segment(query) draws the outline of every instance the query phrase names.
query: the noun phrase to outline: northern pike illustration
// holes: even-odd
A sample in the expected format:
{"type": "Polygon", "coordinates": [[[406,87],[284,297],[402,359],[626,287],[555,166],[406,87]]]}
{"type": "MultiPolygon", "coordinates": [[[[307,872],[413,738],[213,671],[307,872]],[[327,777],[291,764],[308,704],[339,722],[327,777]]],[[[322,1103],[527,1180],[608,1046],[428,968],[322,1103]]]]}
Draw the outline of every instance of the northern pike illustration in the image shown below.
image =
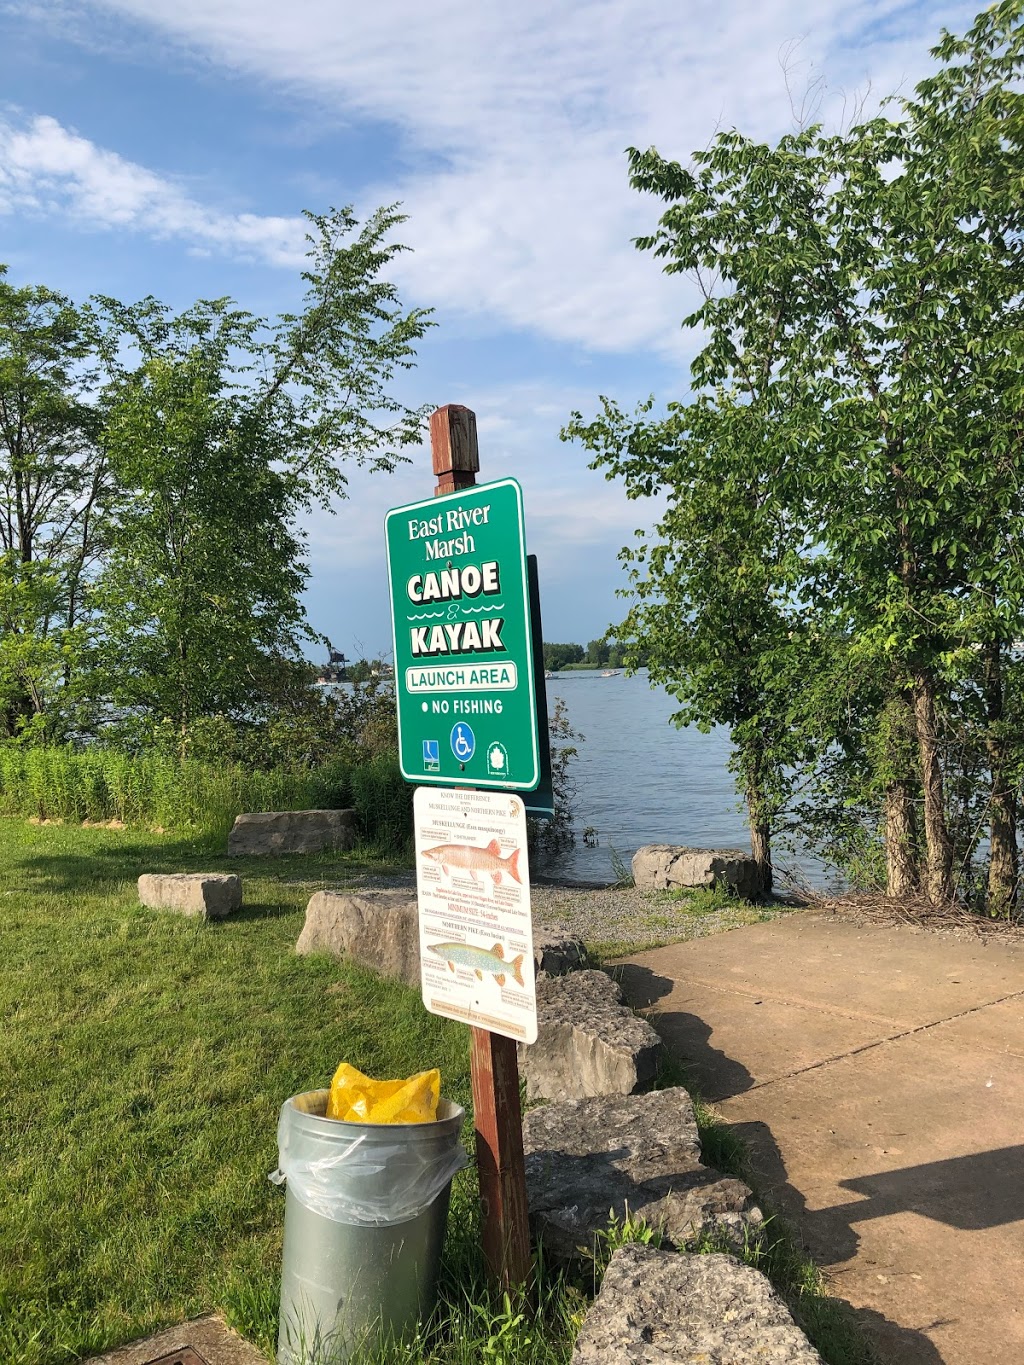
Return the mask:
{"type": "Polygon", "coordinates": [[[492,974],[499,986],[504,986],[507,973],[511,973],[518,985],[524,987],[524,979],[522,975],[523,954],[518,955],[510,963],[505,960],[503,946],[499,941],[489,950],[462,943],[444,943],[427,945],[428,951],[447,961],[450,971],[454,973],[456,965],[472,968],[478,979],[482,980],[484,971],[492,974]]]}
{"type": "Polygon", "coordinates": [[[500,882],[503,872],[521,884],[518,868],[519,847],[506,858],[502,858],[499,841],[495,838],[484,848],[466,845],[448,844],[422,850],[422,856],[440,865],[446,874],[449,867],[468,870],[475,881],[477,871],[489,873],[496,885],[500,882]]]}

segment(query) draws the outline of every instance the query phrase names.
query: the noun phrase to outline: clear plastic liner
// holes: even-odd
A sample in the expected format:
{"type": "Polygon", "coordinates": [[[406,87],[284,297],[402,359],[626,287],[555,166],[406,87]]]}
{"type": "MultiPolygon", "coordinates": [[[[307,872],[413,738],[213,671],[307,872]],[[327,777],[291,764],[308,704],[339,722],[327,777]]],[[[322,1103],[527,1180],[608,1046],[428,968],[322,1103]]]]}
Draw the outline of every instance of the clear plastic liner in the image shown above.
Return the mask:
{"type": "Polygon", "coordinates": [[[464,1116],[463,1109],[442,1099],[436,1122],[398,1125],[364,1124],[325,1119],[327,1090],[296,1097],[282,1105],[278,1131],[279,1166],[268,1178],[278,1186],[286,1182],[291,1193],[305,1208],[335,1222],[376,1227],[402,1223],[417,1218],[440,1194],[469,1159],[458,1138],[464,1116]]]}

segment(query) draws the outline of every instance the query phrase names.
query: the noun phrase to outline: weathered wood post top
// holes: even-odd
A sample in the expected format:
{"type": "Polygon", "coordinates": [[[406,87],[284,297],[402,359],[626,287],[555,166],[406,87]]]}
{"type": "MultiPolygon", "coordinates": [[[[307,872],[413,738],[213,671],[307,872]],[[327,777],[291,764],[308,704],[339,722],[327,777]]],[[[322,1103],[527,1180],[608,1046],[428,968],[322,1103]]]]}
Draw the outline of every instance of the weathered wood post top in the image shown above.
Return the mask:
{"type": "Polygon", "coordinates": [[[467,407],[451,403],[438,409],[430,417],[430,431],[433,471],[438,481],[435,488],[435,497],[473,486],[480,467],[476,420],[475,413],[467,407]]]}

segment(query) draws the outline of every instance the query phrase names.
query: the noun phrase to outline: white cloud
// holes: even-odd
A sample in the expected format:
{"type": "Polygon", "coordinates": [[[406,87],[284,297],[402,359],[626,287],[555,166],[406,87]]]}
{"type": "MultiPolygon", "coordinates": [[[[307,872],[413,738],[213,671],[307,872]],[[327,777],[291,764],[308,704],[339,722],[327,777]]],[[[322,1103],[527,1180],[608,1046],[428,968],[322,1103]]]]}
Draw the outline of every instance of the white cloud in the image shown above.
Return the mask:
{"type": "MultiPolygon", "coordinates": [[[[718,0],[521,0],[513,6],[493,0],[384,0],[372,5],[330,0],[96,0],[78,0],[94,19],[134,20],[142,28],[232,70],[295,92],[352,117],[379,120],[401,131],[408,164],[429,159],[429,169],[385,175],[360,193],[366,203],[403,199],[411,217],[402,234],[415,251],[400,261],[401,282],[418,298],[476,318],[496,332],[511,325],[596,350],[650,348],[677,357],[686,349],[678,325],[689,304],[684,281],[664,279],[657,261],[634,252],[630,238],[649,229],[659,210],[627,187],[624,147],[653,145],[682,160],[724,124],[772,139],[791,125],[792,113],[779,61],[793,42],[791,81],[797,93],[820,72],[829,78],[820,114],[838,120],[870,82],[876,96],[912,82],[927,66],[926,49],[943,23],[961,29],[972,17],[978,0],[945,0],[922,7],[897,0],[718,0]]],[[[279,221],[212,214],[198,235],[217,244],[255,238],[251,249],[271,260],[279,221]]],[[[183,218],[202,223],[203,211],[190,201],[183,218]]]]}
{"type": "Polygon", "coordinates": [[[63,214],[93,227],[136,230],[157,238],[177,238],[196,248],[207,248],[276,265],[296,266],[303,258],[304,222],[301,218],[265,217],[247,213],[231,214],[206,207],[189,196],[179,185],[92,143],[47,115],[24,120],[10,113],[0,116],[0,213],[63,214]]]}

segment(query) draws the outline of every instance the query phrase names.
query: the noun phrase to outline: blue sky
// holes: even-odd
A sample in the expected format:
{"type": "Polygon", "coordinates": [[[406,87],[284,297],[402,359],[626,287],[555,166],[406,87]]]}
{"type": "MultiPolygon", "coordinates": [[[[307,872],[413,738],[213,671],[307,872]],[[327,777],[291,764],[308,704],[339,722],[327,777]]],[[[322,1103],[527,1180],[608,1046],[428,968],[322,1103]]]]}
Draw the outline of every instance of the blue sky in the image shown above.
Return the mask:
{"type": "MultiPolygon", "coordinates": [[[[684,398],[694,339],[679,328],[691,302],[688,285],[630,246],[657,218],[658,206],[628,189],[624,148],[651,145],[681,161],[725,126],[771,140],[791,129],[802,104],[832,124],[921,78],[940,27],[966,29],[980,4],[858,0],[520,0],[515,6],[480,0],[73,0],[0,0],[0,254],[14,283],[43,282],[81,299],[94,292],[131,300],[151,293],[175,307],[227,293],[258,314],[294,308],[300,298],[301,210],[353,203],[358,214],[400,200],[409,216],[400,238],[411,247],[394,270],[405,303],[434,307],[436,323],[399,392],[408,402],[465,403],[478,414],[483,479],[515,474],[524,486],[529,547],[539,556],[546,639],[587,641],[624,613],[617,550],[656,514],[586,468],[584,452],[558,442],[558,431],[574,408],[591,414],[602,392],[620,400],[684,398]]],[[[349,655],[386,651],[390,635],[382,523],[385,510],[430,493],[429,452],[392,477],[351,475],[351,500],[310,519],[309,619],[349,655]]]]}

